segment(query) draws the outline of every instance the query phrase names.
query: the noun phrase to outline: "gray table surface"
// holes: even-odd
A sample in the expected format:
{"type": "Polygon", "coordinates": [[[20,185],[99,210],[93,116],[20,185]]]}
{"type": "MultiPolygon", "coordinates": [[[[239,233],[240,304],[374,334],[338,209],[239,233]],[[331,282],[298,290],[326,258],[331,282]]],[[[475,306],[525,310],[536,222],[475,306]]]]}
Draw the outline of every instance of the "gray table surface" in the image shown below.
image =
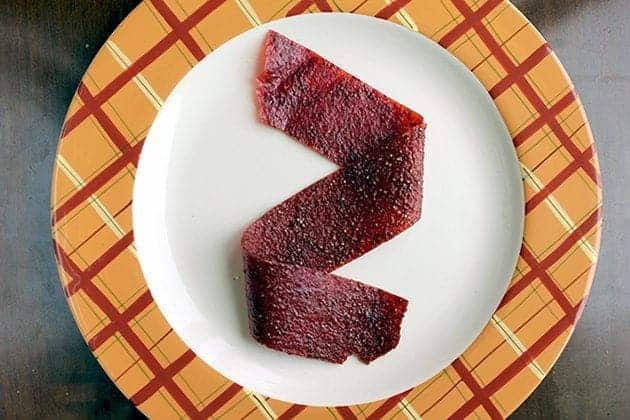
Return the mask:
{"type": "MultiPolygon", "coordinates": [[[[72,319],[58,281],[49,232],[49,206],[50,180],[58,134],[68,104],[81,75],[102,43],[138,0],[0,0],[0,418],[119,418],[140,416],[108,379],[87,348],[72,319]]],[[[548,39],[572,77],[585,106],[596,138],[604,185],[604,223],[602,248],[596,278],[585,312],[565,352],[543,383],[512,418],[630,418],[630,285],[627,265],[630,260],[630,63],[630,2],[626,0],[518,0],[514,1],[548,39]]]]}

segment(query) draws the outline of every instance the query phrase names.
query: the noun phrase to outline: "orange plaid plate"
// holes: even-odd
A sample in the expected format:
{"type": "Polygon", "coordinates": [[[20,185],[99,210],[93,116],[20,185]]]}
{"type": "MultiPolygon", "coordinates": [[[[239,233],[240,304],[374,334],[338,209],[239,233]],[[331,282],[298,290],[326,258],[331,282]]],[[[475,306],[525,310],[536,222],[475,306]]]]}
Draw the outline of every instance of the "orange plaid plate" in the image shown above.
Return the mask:
{"type": "Polygon", "coordinates": [[[61,281],[75,320],[93,353],[116,385],[145,414],[150,417],[309,418],[504,418],[514,411],[540,383],[561,353],[575,327],[591,286],[600,243],[602,197],[595,145],[584,110],[563,67],[540,34],[515,7],[505,0],[145,0],[130,14],[105,43],[86,72],[71,103],[60,138],[52,184],[52,232],[61,281]],[[358,13],[390,20],[419,32],[441,44],[473,71],[492,96],[511,134],[521,164],[526,200],[525,232],[519,260],[505,298],[479,337],[458,359],[427,382],[382,401],[347,407],[306,407],[267,398],[226,379],[195,356],[175,334],[154,303],[140,269],[135,250],[131,214],[131,198],[137,162],[147,131],[171,89],[199,60],[236,35],[268,21],[302,13],[335,11],[358,13]]]}

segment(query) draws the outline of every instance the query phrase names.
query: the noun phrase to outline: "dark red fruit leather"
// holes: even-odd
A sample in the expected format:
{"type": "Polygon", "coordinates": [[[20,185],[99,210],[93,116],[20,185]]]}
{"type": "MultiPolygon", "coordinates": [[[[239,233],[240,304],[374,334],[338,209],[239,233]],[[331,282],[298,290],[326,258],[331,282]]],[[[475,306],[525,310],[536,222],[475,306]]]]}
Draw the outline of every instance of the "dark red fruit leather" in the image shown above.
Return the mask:
{"type": "Polygon", "coordinates": [[[408,301],[377,288],[329,273],[362,255],[410,227],[419,219],[421,213],[424,135],[425,124],[421,116],[389,98],[306,48],[271,30],[265,40],[263,70],[257,80],[257,96],[261,121],[281,130],[339,165],[340,169],[271,209],[246,229],[241,242],[244,257],[251,332],[255,339],[271,348],[289,353],[341,363],[354,354],[367,363],[392,350],[399,342],[401,325],[408,301]]]}

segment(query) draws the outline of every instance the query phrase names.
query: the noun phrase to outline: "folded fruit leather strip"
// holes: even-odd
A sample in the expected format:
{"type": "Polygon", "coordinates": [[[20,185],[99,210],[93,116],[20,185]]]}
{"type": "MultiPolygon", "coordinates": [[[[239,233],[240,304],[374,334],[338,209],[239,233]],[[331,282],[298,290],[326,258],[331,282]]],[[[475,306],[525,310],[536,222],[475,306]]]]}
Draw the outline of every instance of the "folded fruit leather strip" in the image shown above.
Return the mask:
{"type": "Polygon", "coordinates": [[[339,165],[339,169],[271,209],[246,229],[241,242],[245,265],[250,327],[253,337],[268,347],[288,353],[340,363],[354,353],[367,364],[396,347],[399,341],[401,325],[408,303],[405,299],[371,286],[330,273],[411,227],[421,217],[423,158],[425,123],[420,115],[389,98],[303,46],[271,30],[264,42],[263,70],[257,79],[257,95],[260,119],[339,165]]]}

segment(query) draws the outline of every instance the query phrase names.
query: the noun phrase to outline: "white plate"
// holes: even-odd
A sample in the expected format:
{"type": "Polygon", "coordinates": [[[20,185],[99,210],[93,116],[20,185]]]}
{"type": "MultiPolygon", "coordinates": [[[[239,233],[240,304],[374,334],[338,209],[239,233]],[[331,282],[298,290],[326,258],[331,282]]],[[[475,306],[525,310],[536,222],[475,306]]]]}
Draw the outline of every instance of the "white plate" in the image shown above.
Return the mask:
{"type": "Polygon", "coordinates": [[[311,14],[275,21],[234,38],[204,59],[175,88],[153,124],[142,153],[135,183],[133,210],[135,239],[141,265],[154,299],[173,328],[196,354],[220,373],[247,388],[271,397],[309,405],[348,405],[388,397],[430,378],[464,351],[485,326],[507,288],[521,244],[523,224],[523,194],[518,161],[507,130],[489,95],[469,70],[438,45],[420,35],[385,21],[349,14],[311,14]],[[428,124],[426,144],[423,213],[420,221],[400,236],[336,271],[341,274],[388,290],[410,300],[399,347],[367,366],[353,358],[339,365],[287,355],[259,345],[248,334],[239,240],[245,227],[271,207],[336,169],[334,165],[280,132],[261,124],[256,118],[254,83],[263,37],[272,28],[315,50],[341,67],[424,116],[428,124]]]}

